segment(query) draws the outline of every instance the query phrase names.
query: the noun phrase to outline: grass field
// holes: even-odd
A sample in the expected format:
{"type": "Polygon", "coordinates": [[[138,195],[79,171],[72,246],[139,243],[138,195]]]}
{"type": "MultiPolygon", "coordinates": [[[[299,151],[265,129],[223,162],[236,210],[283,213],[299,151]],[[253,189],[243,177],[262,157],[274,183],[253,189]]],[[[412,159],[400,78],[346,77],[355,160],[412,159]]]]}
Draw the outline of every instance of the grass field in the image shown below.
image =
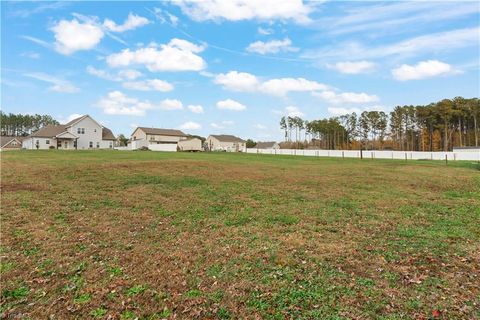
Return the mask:
{"type": "Polygon", "coordinates": [[[478,164],[419,161],[368,160],[232,154],[202,154],[102,151],[22,151],[2,153],[1,171],[1,310],[4,316],[45,319],[52,315],[54,319],[80,318],[147,319],[175,318],[180,319],[418,319],[480,319],[480,173],[478,164]]]}

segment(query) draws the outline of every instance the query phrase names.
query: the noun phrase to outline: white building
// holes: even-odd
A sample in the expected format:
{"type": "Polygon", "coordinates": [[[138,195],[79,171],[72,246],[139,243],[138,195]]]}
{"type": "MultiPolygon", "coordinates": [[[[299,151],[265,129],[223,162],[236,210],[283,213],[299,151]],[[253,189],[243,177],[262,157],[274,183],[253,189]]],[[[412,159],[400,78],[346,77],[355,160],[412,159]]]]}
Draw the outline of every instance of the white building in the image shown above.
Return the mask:
{"type": "Polygon", "coordinates": [[[280,149],[279,143],[271,141],[273,142],[258,142],[255,146],[254,148],[259,149],[280,149]]]}
{"type": "Polygon", "coordinates": [[[453,152],[480,152],[480,147],[471,146],[469,147],[453,147],[453,152]]]}
{"type": "Polygon", "coordinates": [[[187,140],[188,136],[180,130],[172,129],[151,128],[145,127],[137,127],[131,135],[131,138],[129,144],[132,150],[141,149],[139,148],[146,147],[155,151],[177,151],[178,142],[182,140],[187,140]]]}
{"type": "Polygon", "coordinates": [[[246,141],[242,139],[232,135],[211,135],[206,139],[206,143],[208,147],[208,150],[213,151],[241,152],[246,152],[246,141]]]}
{"type": "Polygon", "coordinates": [[[69,122],[63,125],[49,125],[35,132],[24,139],[22,144],[22,148],[27,149],[113,149],[115,138],[111,130],[101,125],[88,115],[84,115],[69,122]]]}

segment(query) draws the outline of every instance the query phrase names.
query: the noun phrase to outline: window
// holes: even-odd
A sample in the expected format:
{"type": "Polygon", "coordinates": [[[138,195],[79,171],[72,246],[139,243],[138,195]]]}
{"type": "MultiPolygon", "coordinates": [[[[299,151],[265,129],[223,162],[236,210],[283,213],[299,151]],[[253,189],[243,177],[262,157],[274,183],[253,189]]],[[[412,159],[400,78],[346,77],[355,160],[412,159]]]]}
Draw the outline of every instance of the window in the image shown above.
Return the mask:
{"type": "Polygon", "coordinates": [[[46,140],[45,141],[46,144],[50,144],[50,142],[48,139],[46,140]]]}
{"type": "Polygon", "coordinates": [[[93,148],[93,143],[91,140],[89,143],[89,148],[93,148]]]}
{"type": "Polygon", "coordinates": [[[85,134],[85,128],[77,128],[77,133],[80,134],[85,134]]]}
{"type": "Polygon", "coordinates": [[[98,141],[96,144],[96,148],[100,148],[100,143],[98,141]]]}
{"type": "Polygon", "coordinates": [[[15,142],[14,140],[12,143],[12,146],[16,146],[17,144],[16,140],[15,142]]]}
{"type": "Polygon", "coordinates": [[[94,128],[94,132],[97,132],[96,128],[95,130],[94,128]]]}
{"type": "Polygon", "coordinates": [[[74,140],[73,144],[74,148],[77,148],[77,140],[74,140]]]}
{"type": "Polygon", "coordinates": [[[113,148],[113,143],[111,141],[109,144],[109,148],[113,148]]]}

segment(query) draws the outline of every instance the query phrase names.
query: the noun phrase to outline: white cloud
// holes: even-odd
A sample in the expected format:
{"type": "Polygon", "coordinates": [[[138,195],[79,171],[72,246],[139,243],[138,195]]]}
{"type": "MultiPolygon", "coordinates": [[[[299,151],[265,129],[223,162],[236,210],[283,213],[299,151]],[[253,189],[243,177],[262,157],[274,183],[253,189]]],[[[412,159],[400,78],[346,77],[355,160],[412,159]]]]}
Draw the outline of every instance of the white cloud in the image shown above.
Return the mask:
{"type": "Polygon", "coordinates": [[[204,113],[204,110],[202,106],[200,105],[188,105],[188,107],[187,107],[191,112],[196,113],[204,113]]]}
{"type": "Polygon", "coordinates": [[[196,53],[202,52],[205,48],[204,46],[199,46],[185,40],[177,39],[173,39],[167,44],[161,44],[158,49],[153,44],[148,47],[135,50],[125,49],[118,53],[109,55],[106,60],[109,66],[114,67],[124,67],[132,65],[144,65],[150,72],[169,71],[199,71],[206,68],[206,62],[199,56],[196,53]]]}
{"type": "Polygon", "coordinates": [[[134,81],[124,82],[122,85],[124,88],[132,90],[145,91],[155,91],[166,92],[170,91],[174,89],[173,85],[168,82],[158,79],[147,79],[149,80],[138,81],[134,81]]]}
{"type": "Polygon", "coordinates": [[[231,71],[225,74],[219,74],[214,78],[214,83],[222,85],[224,89],[242,92],[259,92],[277,96],[284,96],[289,92],[305,92],[321,90],[327,90],[329,86],[313,81],[307,80],[303,78],[284,78],[272,79],[262,82],[255,75],[248,73],[235,71],[231,71]]]}
{"type": "Polygon", "coordinates": [[[261,1],[253,0],[240,0],[230,1],[208,0],[199,1],[193,0],[174,0],[173,3],[179,6],[184,14],[197,21],[214,20],[218,20],[223,19],[232,21],[249,20],[253,19],[264,20],[272,20],[276,19],[285,20],[292,20],[298,23],[307,23],[311,21],[308,15],[312,10],[309,6],[304,4],[302,0],[285,0],[281,1],[275,0],[265,0],[261,1]]]}
{"type": "Polygon", "coordinates": [[[261,130],[264,130],[268,128],[264,125],[260,124],[256,124],[255,123],[254,128],[261,130]]]}
{"type": "Polygon", "coordinates": [[[262,55],[270,53],[287,52],[295,52],[300,49],[291,46],[291,41],[288,37],[283,40],[273,40],[265,42],[261,41],[257,41],[249,44],[249,45],[246,49],[246,51],[254,53],[262,54],[262,55]]]}
{"type": "Polygon", "coordinates": [[[246,109],[246,106],[234,100],[230,99],[225,99],[227,100],[218,101],[216,105],[218,109],[232,110],[235,111],[242,111],[246,109]]]}
{"type": "Polygon", "coordinates": [[[302,92],[320,90],[327,90],[329,86],[313,81],[307,80],[303,78],[282,78],[278,79],[272,79],[262,83],[260,87],[260,91],[273,95],[278,96],[285,96],[287,93],[292,91],[297,92],[302,92]]]}
{"type": "Polygon", "coordinates": [[[347,6],[345,12],[340,12],[340,15],[328,17],[318,21],[322,29],[330,29],[330,34],[341,34],[361,32],[370,34],[375,33],[383,33],[387,30],[390,35],[395,32],[401,32],[407,30],[413,26],[417,27],[422,24],[427,24],[438,21],[444,22],[449,19],[454,19],[464,16],[478,14],[480,7],[474,2],[465,1],[459,2],[442,1],[436,2],[423,1],[421,2],[389,2],[368,4],[364,6],[355,8],[347,6]]]}
{"type": "Polygon", "coordinates": [[[274,32],[273,29],[269,28],[266,28],[258,27],[257,32],[262,35],[269,35],[273,33],[274,32]]]}
{"type": "Polygon", "coordinates": [[[213,123],[209,124],[212,125],[210,126],[216,129],[223,129],[230,126],[234,125],[234,121],[226,120],[224,121],[219,122],[221,123],[213,123]]]}
{"type": "Polygon", "coordinates": [[[341,45],[318,50],[309,50],[301,57],[310,59],[341,58],[349,59],[352,57],[359,59],[365,59],[382,58],[392,56],[414,56],[419,54],[433,52],[435,53],[477,45],[480,32],[480,27],[474,27],[470,28],[466,28],[424,35],[394,43],[369,47],[363,45],[357,42],[350,42],[341,44],[341,45]]]}
{"type": "Polygon", "coordinates": [[[285,109],[285,114],[286,112],[287,116],[294,117],[300,117],[304,116],[304,114],[298,107],[294,106],[287,106],[285,109]]]}
{"type": "Polygon", "coordinates": [[[178,110],[183,109],[183,105],[181,101],[174,99],[166,99],[162,101],[161,100],[160,107],[161,109],[166,110],[178,110]]]}
{"type": "Polygon", "coordinates": [[[57,92],[66,93],[75,93],[80,91],[80,89],[72,84],[68,81],[58,78],[48,74],[42,73],[30,73],[28,74],[24,74],[24,76],[52,84],[52,85],[53,86],[49,87],[49,90],[57,92]]]}
{"type": "Polygon", "coordinates": [[[40,58],[40,54],[39,54],[35,52],[25,52],[21,54],[21,56],[30,58],[31,59],[38,59],[40,58]]]}
{"type": "Polygon", "coordinates": [[[55,26],[51,28],[55,35],[55,50],[64,55],[69,55],[77,51],[93,49],[100,41],[104,37],[104,32],[99,26],[92,22],[81,23],[76,19],[70,20],[72,21],[64,20],[59,21],[55,26]]]}
{"type": "Polygon", "coordinates": [[[113,21],[109,19],[105,19],[104,23],[103,24],[106,29],[113,32],[124,32],[130,30],[132,30],[150,23],[150,21],[146,18],[130,13],[125,21],[122,25],[118,25],[113,21]]]}
{"type": "Polygon", "coordinates": [[[117,81],[134,80],[142,75],[143,74],[138,71],[129,69],[123,70],[121,70],[116,74],[109,73],[108,71],[100,69],[98,69],[92,66],[87,66],[86,71],[90,74],[95,76],[99,78],[111,81],[117,81]]]}
{"type": "Polygon", "coordinates": [[[108,93],[106,97],[102,98],[97,102],[97,106],[101,108],[105,114],[116,115],[144,116],[146,110],[155,108],[148,100],[144,101],[141,101],[135,98],[131,98],[119,91],[113,91],[108,93]]]}
{"type": "Polygon", "coordinates": [[[375,67],[375,63],[363,60],[361,61],[348,61],[338,62],[332,65],[330,64],[326,65],[331,69],[334,69],[341,73],[348,74],[357,74],[371,72],[375,67]]]}
{"type": "Polygon", "coordinates": [[[338,104],[345,103],[345,104],[352,103],[367,103],[380,101],[379,100],[378,96],[374,95],[369,95],[365,93],[356,93],[350,92],[338,93],[331,91],[325,91],[321,92],[314,92],[313,95],[319,97],[324,100],[330,103],[334,104],[338,104]]]}
{"type": "Polygon", "coordinates": [[[197,130],[202,128],[200,124],[195,122],[189,121],[188,121],[179,126],[179,129],[186,130],[197,130]]]}
{"type": "Polygon", "coordinates": [[[98,69],[92,66],[87,66],[86,70],[88,74],[90,74],[102,79],[113,81],[122,81],[122,77],[120,77],[116,75],[111,74],[108,72],[104,70],[98,69]]]}
{"type": "Polygon", "coordinates": [[[118,73],[118,75],[124,79],[130,80],[134,80],[142,76],[143,74],[140,72],[136,70],[128,69],[124,70],[120,70],[118,73]]]}
{"type": "Polygon", "coordinates": [[[102,98],[97,102],[97,106],[103,109],[104,113],[114,115],[144,116],[147,110],[153,109],[174,110],[182,109],[183,107],[180,101],[172,99],[165,99],[156,105],[147,100],[142,101],[136,98],[132,98],[119,91],[113,91],[108,93],[106,97],[102,98]]]}
{"type": "Polygon", "coordinates": [[[449,64],[436,60],[428,60],[426,61],[422,61],[414,65],[410,65],[404,64],[397,68],[391,70],[392,74],[395,79],[400,81],[415,80],[423,79],[448,74],[453,72],[453,68],[449,64]]]}
{"type": "Polygon", "coordinates": [[[233,71],[231,71],[225,74],[219,74],[214,78],[214,83],[222,85],[226,89],[234,91],[247,92],[252,92],[258,89],[259,82],[256,76],[249,73],[233,71]]]}

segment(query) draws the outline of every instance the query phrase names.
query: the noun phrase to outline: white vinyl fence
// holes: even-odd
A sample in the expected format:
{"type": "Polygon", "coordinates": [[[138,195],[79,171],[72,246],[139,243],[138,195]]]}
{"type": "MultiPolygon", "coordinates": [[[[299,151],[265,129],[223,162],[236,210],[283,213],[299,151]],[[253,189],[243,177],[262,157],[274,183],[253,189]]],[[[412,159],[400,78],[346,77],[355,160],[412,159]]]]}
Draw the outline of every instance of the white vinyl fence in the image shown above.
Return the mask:
{"type": "MultiPolygon", "coordinates": [[[[369,151],[363,150],[363,159],[391,159],[414,160],[450,160],[455,161],[459,160],[476,161],[480,161],[480,152],[475,151],[471,152],[430,152],[408,151],[369,151]]],[[[280,149],[265,149],[247,148],[247,153],[282,155],[292,155],[324,157],[335,157],[356,158],[360,158],[361,156],[360,150],[314,150],[280,149]]]]}

